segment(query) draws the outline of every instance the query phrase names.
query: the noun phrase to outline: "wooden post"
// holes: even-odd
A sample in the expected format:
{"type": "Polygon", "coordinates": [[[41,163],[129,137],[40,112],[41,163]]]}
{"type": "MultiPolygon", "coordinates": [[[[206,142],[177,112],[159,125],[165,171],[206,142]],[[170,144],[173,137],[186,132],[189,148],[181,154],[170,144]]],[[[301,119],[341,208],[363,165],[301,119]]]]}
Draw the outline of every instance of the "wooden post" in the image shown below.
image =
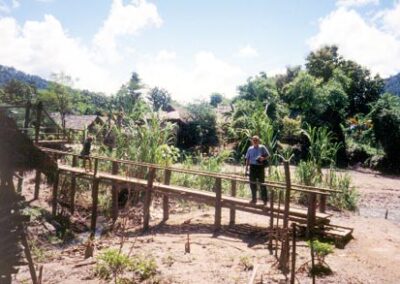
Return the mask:
{"type": "MultiPolygon", "coordinates": [[[[118,204],[118,190],[117,183],[114,181],[112,184],[112,218],[114,222],[117,220],[118,216],[118,209],[119,211],[118,204]]],[[[112,163],[112,174],[114,175],[118,175],[119,170],[119,166],[118,162],[114,161],[112,163]]]]}
{"type": "Polygon", "coordinates": [[[284,234],[282,242],[282,246],[280,258],[279,268],[285,273],[288,271],[289,267],[288,260],[289,262],[289,236],[288,232],[289,216],[290,202],[291,182],[289,162],[289,161],[284,160],[285,179],[286,183],[285,198],[285,204],[283,220],[283,230],[284,234]]]}
{"type": "Polygon", "coordinates": [[[24,129],[23,133],[26,134],[28,134],[28,130],[30,118],[30,115],[31,103],[29,100],[26,105],[25,112],[24,125],[24,129]]]}
{"type": "MultiPolygon", "coordinates": [[[[76,186],[76,177],[75,173],[72,173],[71,178],[71,184],[70,209],[71,214],[74,214],[75,204],[76,186]]],[[[75,154],[72,158],[72,167],[77,167],[78,165],[77,155],[76,157],[75,154]]]]}
{"type": "Polygon", "coordinates": [[[39,169],[36,170],[35,180],[34,197],[35,201],[36,200],[39,198],[39,194],[41,179],[41,173],[39,169]]]}
{"type": "Polygon", "coordinates": [[[38,281],[34,264],[30,249],[29,250],[29,245],[26,234],[25,230],[22,224],[18,226],[21,233],[21,241],[24,248],[25,256],[28,262],[28,265],[32,281],[33,284],[38,284],[38,281]]]}
{"type": "Polygon", "coordinates": [[[58,191],[59,177],[59,171],[57,171],[55,175],[54,185],[53,185],[52,202],[52,215],[55,216],[57,212],[57,200],[58,196],[57,196],[58,191]]]}
{"type": "MultiPolygon", "coordinates": [[[[235,223],[236,211],[234,207],[230,209],[230,220],[229,225],[231,226],[235,225],[235,223]]],[[[236,197],[237,189],[237,181],[235,180],[231,180],[231,195],[232,197],[236,197]]]]}
{"type": "Polygon", "coordinates": [[[39,139],[40,130],[41,122],[42,111],[43,107],[42,102],[39,102],[37,105],[36,121],[35,128],[35,143],[38,143],[39,139]]]}
{"type": "MultiPolygon", "coordinates": [[[[169,199],[168,195],[165,194],[163,197],[163,221],[167,221],[169,218],[169,199]]],[[[166,169],[164,173],[164,183],[165,185],[169,185],[170,184],[171,176],[171,171],[172,170],[166,169]]]]}
{"type": "Polygon", "coordinates": [[[307,238],[309,238],[312,236],[312,232],[314,228],[315,224],[316,216],[316,193],[309,193],[308,198],[308,203],[307,222],[307,238]]]}
{"type": "Polygon", "coordinates": [[[274,254],[273,253],[273,237],[274,219],[274,192],[275,194],[274,190],[270,190],[270,226],[269,224],[270,230],[269,239],[269,243],[268,247],[270,251],[270,255],[274,254]]]}
{"type": "Polygon", "coordinates": [[[321,213],[325,213],[326,211],[326,203],[327,199],[326,195],[321,194],[320,197],[320,203],[319,210],[321,213]]]}
{"type": "Polygon", "coordinates": [[[95,178],[93,179],[92,190],[92,205],[91,224],[91,238],[94,238],[96,230],[97,216],[98,200],[99,180],[100,179],[95,178]]]}
{"type": "Polygon", "coordinates": [[[294,284],[295,282],[296,264],[296,223],[292,223],[292,248],[291,267],[291,275],[290,284],[294,284]]]}
{"type": "Polygon", "coordinates": [[[96,179],[96,177],[98,170],[98,160],[96,157],[94,160],[94,171],[93,175],[96,179]]]}
{"type": "Polygon", "coordinates": [[[156,169],[154,168],[149,168],[147,183],[147,186],[145,194],[144,207],[144,217],[143,226],[144,230],[148,230],[149,226],[150,218],[150,210],[153,184],[155,177],[156,169]]]}
{"type": "Polygon", "coordinates": [[[222,179],[218,177],[215,182],[215,191],[216,195],[215,204],[215,219],[214,226],[215,231],[219,231],[221,227],[221,221],[222,213],[221,215],[222,205],[222,201],[221,203],[222,195],[222,179]]]}

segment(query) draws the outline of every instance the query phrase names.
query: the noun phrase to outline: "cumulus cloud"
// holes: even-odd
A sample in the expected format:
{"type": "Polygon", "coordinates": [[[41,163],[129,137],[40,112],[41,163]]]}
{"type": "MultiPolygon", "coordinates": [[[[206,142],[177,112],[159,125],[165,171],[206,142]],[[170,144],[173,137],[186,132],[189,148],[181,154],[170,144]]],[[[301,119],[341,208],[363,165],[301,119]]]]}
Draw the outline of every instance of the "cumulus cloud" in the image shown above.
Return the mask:
{"type": "Polygon", "coordinates": [[[160,24],[161,20],[153,6],[144,1],[136,1],[124,6],[120,0],[114,0],[110,14],[94,38],[94,45],[83,44],[80,40],[69,35],[57,18],[51,15],[45,15],[43,21],[30,21],[20,24],[12,17],[6,17],[0,18],[0,37],[3,41],[0,45],[0,64],[12,66],[18,69],[47,78],[53,72],[64,72],[78,79],[75,86],[81,88],[85,88],[96,91],[103,91],[109,93],[115,92],[123,82],[128,80],[131,66],[119,64],[111,57],[115,54],[123,53],[124,61],[129,62],[135,50],[131,47],[125,47],[118,49],[116,42],[118,37],[135,34],[146,27],[156,19],[156,23],[160,24]],[[108,38],[112,41],[112,46],[105,49],[100,49],[95,45],[108,38]],[[129,17],[136,18],[132,21],[129,17]],[[120,17],[119,21],[115,17],[120,17]]]}
{"type": "Polygon", "coordinates": [[[393,9],[389,9],[384,11],[379,15],[383,23],[385,30],[393,34],[398,37],[400,37],[400,0],[399,2],[398,0],[393,9]]]}
{"type": "Polygon", "coordinates": [[[125,5],[122,0],[114,0],[112,4],[111,10],[107,18],[100,29],[94,37],[93,43],[100,54],[108,56],[105,59],[115,62],[120,58],[117,51],[117,41],[118,37],[136,35],[141,30],[148,27],[160,27],[162,23],[162,20],[158,13],[157,8],[154,4],[148,3],[144,0],[131,1],[129,4],[125,5]]]}
{"type": "Polygon", "coordinates": [[[363,6],[371,4],[377,5],[379,4],[379,0],[338,0],[336,3],[337,6],[346,7],[356,7],[363,6]]]}
{"type": "Polygon", "coordinates": [[[255,48],[251,47],[249,44],[243,47],[238,50],[237,55],[238,57],[247,58],[254,58],[258,56],[258,52],[255,48]]]}
{"type": "Polygon", "coordinates": [[[326,44],[335,44],[339,46],[339,52],[347,58],[352,59],[385,77],[396,73],[400,71],[400,39],[392,33],[379,26],[376,26],[368,22],[357,12],[347,8],[341,7],[320,20],[318,34],[307,41],[311,49],[316,49],[326,44]]]}
{"type": "MultiPolygon", "coordinates": [[[[194,54],[190,63],[191,67],[184,67],[174,58],[169,58],[166,61],[164,57],[157,56],[148,58],[138,63],[138,71],[144,82],[151,86],[161,86],[171,92],[174,98],[180,101],[185,102],[195,99],[206,99],[213,92],[219,92],[224,94],[229,97],[235,95],[237,83],[245,81],[246,75],[242,69],[216,57],[212,52],[206,51],[200,51],[194,54]]],[[[161,51],[158,55],[163,54],[161,51]]]]}

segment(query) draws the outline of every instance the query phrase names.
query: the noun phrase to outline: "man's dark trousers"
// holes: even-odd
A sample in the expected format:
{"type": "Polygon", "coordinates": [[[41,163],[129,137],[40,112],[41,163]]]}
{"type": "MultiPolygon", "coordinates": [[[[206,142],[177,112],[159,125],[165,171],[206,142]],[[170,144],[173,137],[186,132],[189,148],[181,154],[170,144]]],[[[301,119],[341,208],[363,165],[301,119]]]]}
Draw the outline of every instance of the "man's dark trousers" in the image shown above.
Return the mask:
{"type": "MultiPolygon", "coordinates": [[[[249,178],[250,182],[257,182],[264,183],[265,181],[265,170],[264,166],[260,165],[250,165],[250,169],[249,178]]],[[[252,201],[256,201],[257,199],[257,184],[254,183],[250,183],[250,185],[252,196],[252,201]]],[[[268,199],[267,190],[265,185],[261,185],[260,188],[261,194],[261,198],[265,203],[268,199]]]]}

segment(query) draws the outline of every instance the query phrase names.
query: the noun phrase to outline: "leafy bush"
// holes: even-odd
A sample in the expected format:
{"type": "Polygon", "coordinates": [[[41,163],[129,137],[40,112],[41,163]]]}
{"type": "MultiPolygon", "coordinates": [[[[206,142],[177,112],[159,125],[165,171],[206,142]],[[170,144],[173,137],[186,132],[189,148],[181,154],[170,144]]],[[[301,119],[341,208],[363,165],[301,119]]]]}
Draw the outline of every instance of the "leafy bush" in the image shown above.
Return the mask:
{"type": "Polygon", "coordinates": [[[318,263],[313,267],[312,267],[310,271],[311,275],[328,275],[332,273],[332,271],[325,261],[325,257],[330,254],[334,252],[334,247],[332,244],[318,241],[318,240],[307,241],[308,246],[313,248],[314,255],[316,256],[318,263]]]}
{"type": "Polygon", "coordinates": [[[100,255],[97,259],[98,259],[95,269],[95,274],[99,277],[103,279],[109,279],[112,275],[116,284],[119,276],[125,272],[125,270],[132,266],[132,260],[126,255],[122,253],[116,249],[108,249],[103,252],[100,255]]]}
{"type": "Polygon", "coordinates": [[[153,257],[149,257],[137,256],[133,261],[131,265],[131,268],[135,273],[139,275],[139,276],[142,281],[150,278],[156,275],[157,271],[157,265],[154,258],[153,257]]]}
{"type": "Polygon", "coordinates": [[[387,164],[385,166],[386,170],[394,172],[400,172],[400,98],[389,94],[385,94],[374,104],[370,114],[373,123],[373,127],[376,139],[379,141],[385,151],[387,164]]]}

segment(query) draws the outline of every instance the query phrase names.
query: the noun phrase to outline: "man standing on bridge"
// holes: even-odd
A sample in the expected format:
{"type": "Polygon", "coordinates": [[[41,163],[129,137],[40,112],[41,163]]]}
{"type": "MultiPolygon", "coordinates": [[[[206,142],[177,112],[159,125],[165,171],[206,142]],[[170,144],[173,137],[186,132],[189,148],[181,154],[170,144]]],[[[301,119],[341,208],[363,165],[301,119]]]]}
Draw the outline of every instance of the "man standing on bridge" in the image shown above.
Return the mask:
{"type": "MultiPolygon", "coordinates": [[[[246,174],[247,174],[250,166],[249,178],[252,197],[250,203],[256,204],[257,200],[257,183],[255,182],[264,183],[265,181],[265,164],[270,154],[267,149],[264,145],[260,144],[260,138],[257,136],[253,136],[251,140],[252,142],[252,146],[250,146],[246,154],[246,174]]],[[[267,190],[265,185],[261,185],[260,188],[261,194],[261,198],[266,206],[268,199],[267,190]]]]}

